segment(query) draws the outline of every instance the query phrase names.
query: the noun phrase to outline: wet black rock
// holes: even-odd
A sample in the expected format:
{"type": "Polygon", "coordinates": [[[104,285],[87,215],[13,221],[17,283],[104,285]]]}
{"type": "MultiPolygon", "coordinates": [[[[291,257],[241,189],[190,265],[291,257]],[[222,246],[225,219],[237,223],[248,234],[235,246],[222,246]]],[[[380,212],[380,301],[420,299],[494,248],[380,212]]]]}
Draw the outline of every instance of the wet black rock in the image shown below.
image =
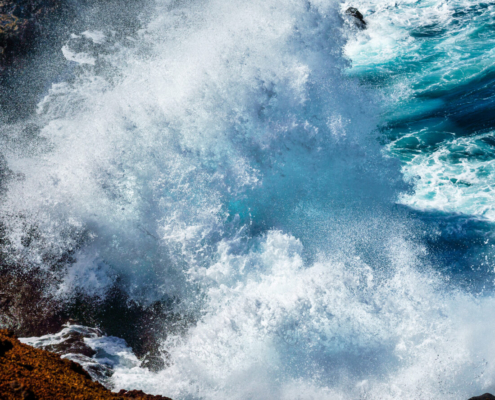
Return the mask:
{"type": "Polygon", "coordinates": [[[365,21],[363,16],[360,11],[356,8],[352,7],[349,7],[346,11],[345,13],[353,18],[356,25],[358,27],[361,29],[366,29],[366,21],[365,21]]]}
{"type": "Polygon", "coordinates": [[[130,297],[124,285],[117,282],[107,293],[105,299],[98,301],[80,294],[66,311],[69,315],[83,325],[100,327],[105,335],[118,337],[124,339],[131,348],[136,356],[143,362],[143,366],[155,372],[164,368],[167,355],[160,350],[160,345],[166,338],[169,333],[179,334],[184,333],[189,325],[193,322],[192,318],[175,312],[173,308],[177,305],[178,299],[166,298],[150,303],[140,302],[130,297]]]}
{"type": "Polygon", "coordinates": [[[470,398],[469,400],[495,400],[495,396],[489,393],[488,393],[483,394],[483,395],[470,398]]]}
{"type": "Polygon", "coordinates": [[[156,350],[148,352],[144,357],[141,358],[141,363],[142,361],[141,367],[146,368],[152,372],[157,372],[164,369],[166,367],[166,363],[164,359],[164,355],[156,350]]]}
{"type": "Polygon", "coordinates": [[[45,343],[41,341],[36,347],[61,355],[70,354],[79,354],[88,357],[93,357],[97,352],[87,345],[84,341],[85,338],[90,338],[101,337],[102,335],[101,331],[95,328],[91,328],[68,324],[59,334],[51,335],[50,340],[45,343]]]}
{"type": "Polygon", "coordinates": [[[49,30],[45,29],[45,23],[49,18],[53,18],[59,9],[61,3],[54,0],[4,0],[0,2],[0,69],[7,63],[14,61],[16,56],[24,53],[30,49],[35,42],[36,37],[43,34],[49,34],[49,30]]]}

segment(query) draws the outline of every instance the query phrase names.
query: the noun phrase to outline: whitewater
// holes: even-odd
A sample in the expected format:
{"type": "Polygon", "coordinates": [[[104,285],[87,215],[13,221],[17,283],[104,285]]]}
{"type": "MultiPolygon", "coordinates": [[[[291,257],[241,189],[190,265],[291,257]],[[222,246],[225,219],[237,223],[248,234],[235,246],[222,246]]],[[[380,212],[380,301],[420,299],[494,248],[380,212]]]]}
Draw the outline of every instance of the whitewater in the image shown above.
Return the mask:
{"type": "Polygon", "coordinates": [[[494,27],[495,4],[466,0],[389,1],[279,0],[158,0],[144,4],[140,29],[131,35],[105,28],[104,15],[71,33],[60,51],[66,65],[64,74],[48,81],[33,113],[19,120],[3,119],[0,128],[1,164],[10,171],[1,176],[0,216],[13,253],[26,265],[43,269],[48,256],[73,250],[73,261],[57,273],[58,282],[54,295],[63,303],[80,293],[102,299],[115,281],[123,282],[130,296],[144,303],[166,298],[177,299],[173,310],[184,318],[180,330],[163,322],[164,339],[160,348],[167,367],[155,373],[145,369],[120,339],[93,341],[131,362],[114,363],[113,388],[138,389],[179,399],[463,399],[495,390],[495,321],[493,229],[495,188],[494,27]],[[368,25],[362,30],[345,11],[350,6],[360,9],[368,25]]]}

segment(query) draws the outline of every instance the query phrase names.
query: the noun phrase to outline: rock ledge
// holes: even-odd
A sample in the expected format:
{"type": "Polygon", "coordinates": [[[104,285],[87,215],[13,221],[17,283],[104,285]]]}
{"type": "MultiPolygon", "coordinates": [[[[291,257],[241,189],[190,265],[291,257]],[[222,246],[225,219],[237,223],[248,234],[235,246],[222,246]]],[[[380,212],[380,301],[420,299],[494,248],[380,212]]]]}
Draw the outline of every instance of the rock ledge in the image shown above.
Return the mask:
{"type": "Polygon", "coordinates": [[[21,399],[30,400],[39,400],[66,399],[89,400],[98,399],[127,400],[131,399],[142,400],[172,400],[167,397],[148,395],[138,390],[128,391],[122,390],[118,393],[113,393],[100,384],[91,380],[90,376],[78,363],[62,358],[58,355],[23,344],[10,332],[6,330],[0,330],[0,388],[1,398],[7,400],[21,399]]]}

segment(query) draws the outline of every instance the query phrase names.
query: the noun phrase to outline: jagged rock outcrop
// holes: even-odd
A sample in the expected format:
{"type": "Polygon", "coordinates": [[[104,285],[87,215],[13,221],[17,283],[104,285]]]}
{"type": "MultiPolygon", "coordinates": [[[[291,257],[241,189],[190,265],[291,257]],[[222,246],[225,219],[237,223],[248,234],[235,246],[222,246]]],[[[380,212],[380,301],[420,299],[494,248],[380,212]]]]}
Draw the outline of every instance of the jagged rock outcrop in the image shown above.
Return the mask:
{"type": "Polygon", "coordinates": [[[0,0],[0,69],[14,57],[27,51],[34,43],[34,39],[39,35],[48,32],[44,27],[45,21],[50,17],[56,15],[60,8],[62,3],[52,0],[0,0]]]}
{"type": "Polygon", "coordinates": [[[362,14],[358,9],[353,7],[349,7],[345,12],[345,14],[351,16],[356,26],[361,29],[366,29],[367,24],[362,14]]]}
{"type": "Polygon", "coordinates": [[[124,400],[128,399],[145,400],[170,400],[168,397],[148,395],[140,391],[126,391],[122,390],[118,393],[113,393],[100,384],[93,381],[88,373],[78,364],[72,361],[60,358],[60,356],[41,349],[37,349],[21,343],[13,334],[6,330],[0,330],[0,390],[1,398],[7,400],[22,399],[35,400],[71,399],[86,400],[101,399],[124,400]]]}
{"type": "Polygon", "coordinates": [[[60,332],[39,337],[21,338],[21,342],[39,349],[46,350],[52,353],[56,353],[66,359],[71,360],[81,365],[90,375],[93,380],[102,384],[107,388],[112,389],[112,385],[109,379],[113,374],[113,365],[104,362],[100,362],[95,357],[98,352],[86,343],[85,339],[103,338],[104,336],[101,330],[93,328],[78,325],[73,321],[69,321],[60,332]]]}
{"type": "MultiPolygon", "coordinates": [[[[61,278],[74,260],[72,253],[53,255],[48,252],[42,254],[45,268],[24,264],[14,251],[9,251],[9,241],[7,235],[2,233],[2,226],[0,221],[0,328],[9,329],[20,337],[38,337],[49,334],[56,334],[64,329],[64,325],[72,318],[80,325],[98,327],[103,335],[114,336],[124,339],[133,350],[134,354],[143,362],[142,366],[156,372],[165,367],[166,356],[160,349],[160,344],[166,337],[169,332],[176,333],[184,331],[192,320],[173,311],[176,300],[167,298],[148,304],[139,303],[128,295],[125,287],[117,283],[106,294],[104,299],[91,297],[80,294],[68,299],[61,299],[55,296],[61,278]]],[[[75,348],[81,344],[80,337],[73,336],[64,339],[64,345],[71,347],[60,351],[50,348],[45,349],[62,354],[74,353],[81,357],[91,357],[91,351],[83,347],[75,348]]],[[[21,239],[26,243],[32,242],[29,247],[43,248],[42,244],[36,242],[36,231],[32,229],[32,234],[21,239]]],[[[73,250],[77,249],[78,243],[76,235],[73,250]]]]}

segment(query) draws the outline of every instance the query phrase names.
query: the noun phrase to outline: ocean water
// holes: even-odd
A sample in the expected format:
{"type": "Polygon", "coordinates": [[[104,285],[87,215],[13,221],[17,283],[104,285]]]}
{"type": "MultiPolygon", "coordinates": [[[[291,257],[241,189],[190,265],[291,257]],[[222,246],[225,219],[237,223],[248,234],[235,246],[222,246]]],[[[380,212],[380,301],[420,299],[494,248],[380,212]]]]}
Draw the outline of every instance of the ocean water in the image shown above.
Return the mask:
{"type": "Polygon", "coordinates": [[[493,221],[493,181],[492,158],[494,117],[493,108],[493,63],[495,55],[493,51],[493,3],[453,1],[449,2],[368,2],[361,6],[369,15],[371,30],[354,38],[346,45],[346,53],[354,62],[349,74],[358,77],[367,85],[385,88],[385,93],[394,98],[382,120],[382,130],[390,141],[387,146],[390,153],[399,157],[403,162],[403,172],[406,179],[415,183],[414,193],[401,196],[401,203],[424,210],[439,210],[451,213],[461,213],[493,221]],[[375,30],[372,25],[381,27],[375,30]]]}
{"type": "Polygon", "coordinates": [[[463,399],[495,389],[495,342],[491,315],[495,312],[493,248],[494,149],[494,4],[471,1],[371,1],[341,2],[330,0],[177,1],[159,0],[144,4],[140,29],[126,35],[105,26],[104,15],[69,36],[61,49],[65,71],[47,84],[34,113],[20,120],[6,120],[0,127],[0,144],[8,171],[3,174],[0,214],[12,249],[25,265],[44,267],[47,255],[73,251],[74,261],[62,275],[55,294],[63,303],[77,292],[102,297],[116,280],[126,281],[129,294],[143,303],[166,297],[180,299],[175,311],[191,321],[184,333],[170,333],[161,345],[168,367],[154,374],[135,362],[114,365],[113,386],[186,399],[463,399]],[[350,6],[359,8],[368,26],[361,31],[344,11],[350,6]]]}

